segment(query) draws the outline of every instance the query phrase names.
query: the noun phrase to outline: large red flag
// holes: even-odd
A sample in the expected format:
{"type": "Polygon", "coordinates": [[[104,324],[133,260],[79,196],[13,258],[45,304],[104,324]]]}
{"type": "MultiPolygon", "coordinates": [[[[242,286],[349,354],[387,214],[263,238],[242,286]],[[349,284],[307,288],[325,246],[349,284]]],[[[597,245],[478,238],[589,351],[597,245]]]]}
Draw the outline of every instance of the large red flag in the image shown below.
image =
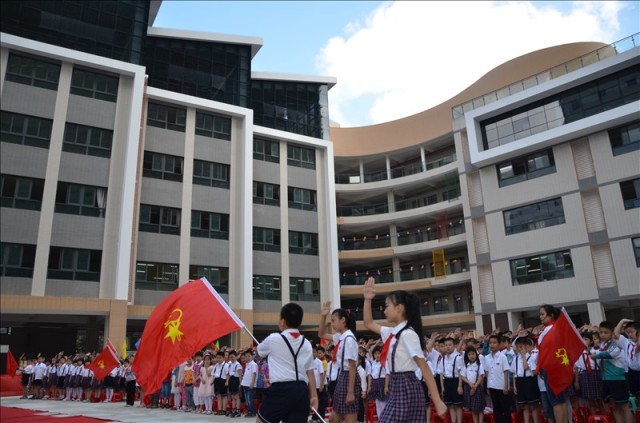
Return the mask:
{"type": "Polygon", "coordinates": [[[154,308],[146,324],[132,367],[138,382],[146,392],[155,393],[160,387],[167,374],[174,368],[214,339],[217,339],[245,326],[204,277],[184,285],[173,292],[154,308]]]}
{"type": "Polygon", "coordinates": [[[117,356],[114,351],[110,347],[108,343],[103,350],[87,367],[88,368],[93,371],[95,378],[99,381],[103,380],[112,370],[120,364],[120,362],[117,356]]]}
{"type": "Polygon", "coordinates": [[[16,376],[16,371],[17,371],[19,367],[17,362],[10,350],[7,350],[6,367],[6,369],[7,375],[12,376],[16,376]]]}
{"type": "Polygon", "coordinates": [[[552,327],[546,334],[538,346],[539,351],[538,358],[538,368],[545,370],[547,375],[547,383],[552,392],[557,395],[566,389],[574,380],[574,374],[573,367],[575,363],[581,355],[585,348],[582,338],[569,317],[565,309],[563,307],[559,317],[555,322],[552,327]]]}

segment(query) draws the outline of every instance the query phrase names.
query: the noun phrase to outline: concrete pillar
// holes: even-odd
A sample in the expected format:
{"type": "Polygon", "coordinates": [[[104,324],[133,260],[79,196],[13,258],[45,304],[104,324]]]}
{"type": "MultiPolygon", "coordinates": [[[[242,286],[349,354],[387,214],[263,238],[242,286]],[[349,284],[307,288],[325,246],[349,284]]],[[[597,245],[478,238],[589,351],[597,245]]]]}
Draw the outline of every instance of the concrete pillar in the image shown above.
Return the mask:
{"type": "Polygon", "coordinates": [[[522,319],[522,313],[508,312],[507,315],[508,320],[509,324],[509,329],[513,331],[514,335],[515,335],[517,328],[521,323],[524,327],[524,323],[522,319]]]}
{"type": "Polygon", "coordinates": [[[483,322],[482,315],[474,315],[476,330],[476,336],[478,337],[484,335],[485,333],[483,322]]]}
{"type": "Polygon", "coordinates": [[[193,179],[193,171],[195,151],[195,131],[196,109],[188,107],[186,115],[185,137],[184,144],[185,146],[183,164],[183,176],[180,223],[181,227],[180,234],[179,278],[178,281],[180,287],[189,282],[189,278],[191,236],[191,219],[192,197],[193,186],[191,182],[193,179]]]}
{"type": "Polygon", "coordinates": [[[105,326],[104,331],[106,339],[110,340],[115,347],[119,356],[121,352],[121,347],[126,338],[127,317],[128,309],[127,300],[111,300],[109,314],[105,320],[105,326]]]}
{"type": "Polygon", "coordinates": [[[359,169],[360,183],[364,183],[364,165],[362,161],[363,160],[359,160],[359,169]]]}
{"type": "Polygon", "coordinates": [[[424,146],[420,146],[420,152],[422,167],[422,171],[425,172],[427,171],[426,155],[425,151],[424,146]]]}
{"type": "Polygon", "coordinates": [[[595,325],[599,325],[602,321],[606,320],[604,310],[602,304],[599,302],[592,302],[587,304],[587,308],[589,319],[590,324],[595,325]]]}
{"type": "Polygon", "coordinates": [[[392,179],[391,172],[391,167],[390,160],[389,156],[385,156],[385,164],[387,176],[387,180],[391,180],[392,179]]]}

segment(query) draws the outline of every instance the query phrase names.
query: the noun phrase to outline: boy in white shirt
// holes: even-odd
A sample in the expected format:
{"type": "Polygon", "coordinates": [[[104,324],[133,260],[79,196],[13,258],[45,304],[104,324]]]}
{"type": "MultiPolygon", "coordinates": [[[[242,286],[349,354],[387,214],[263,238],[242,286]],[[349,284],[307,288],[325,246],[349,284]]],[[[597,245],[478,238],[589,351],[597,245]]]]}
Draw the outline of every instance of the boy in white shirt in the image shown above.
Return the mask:
{"type": "Polygon", "coordinates": [[[255,417],[256,413],[254,401],[255,385],[257,374],[257,364],[254,359],[252,351],[248,349],[244,354],[246,365],[243,374],[241,384],[244,393],[244,397],[247,404],[248,413],[243,417],[255,417]]]}
{"type": "Polygon", "coordinates": [[[511,408],[509,400],[509,373],[510,367],[507,358],[500,351],[500,335],[491,335],[489,341],[490,354],[485,357],[485,371],[487,375],[487,385],[493,406],[494,416],[496,423],[510,423],[511,419],[511,408]]]}

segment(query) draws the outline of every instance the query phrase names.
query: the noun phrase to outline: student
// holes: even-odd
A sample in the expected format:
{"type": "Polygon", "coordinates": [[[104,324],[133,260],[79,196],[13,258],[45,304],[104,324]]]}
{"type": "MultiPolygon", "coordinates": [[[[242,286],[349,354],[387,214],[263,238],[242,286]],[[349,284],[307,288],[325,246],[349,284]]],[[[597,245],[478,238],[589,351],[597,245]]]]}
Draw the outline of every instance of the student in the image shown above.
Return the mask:
{"type": "Polygon", "coordinates": [[[185,392],[184,411],[186,412],[190,412],[195,409],[195,404],[193,400],[194,391],[193,386],[195,379],[193,367],[193,361],[191,357],[186,360],[187,361],[183,369],[184,375],[184,388],[185,392]]]}
{"type": "Polygon", "coordinates": [[[516,343],[516,354],[511,364],[511,372],[514,378],[514,391],[517,402],[523,409],[523,423],[537,423],[538,419],[538,405],[540,401],[540,393],[536,377],[537,361],[537,353],[533,352],[534,343],[531,338],[525,336],[517,338],[516,343]]]}
{"type": "Polygon", "coordinates": [[[197,392],[200,402],[204,407],[203,414],[212,415],[213,391],[213,382],[214,378],[213,373],[213,367],[211,364],[211,355],[206,355],[200,368],[200,384],[197,390],[197,392]]]}
{"type": "Polygon", "coordinates": [[[332,360],[337,360],[338,374],[332,404],[333,409],[330,419],[331,423],[339,423],[342,419],[346,423],[353,423],[357,422],[358,402],[361,395],[361,384],[357,370],[358,350],[358,343],[351,328],[355,325],[355,320],[351,315],[351,311],[340,308],[334,310],[331,314],[331,325],[335,335],[327,334],[325,325],[327,316],[331,310],[331,301],[322,304],[320,321],[318,334],[320,338],[333,342],[334,347],[332,360]]]}
{"type": "Polygon", "coordinates": [[[366,358],[365,354],[359,354],[357,369],[358,374],[360,383],[361,393],[360,397],[356,399],[358,404],[357,422],[364,422],[365,418],[365,411],[367,407],[367,385],[368,381],[367,376],[367,365],[366,358]]]}
{"type": "Polygon", "coordinates": [[[105,398],[104,402],[108,403],[112,401],[116,379],[117,375],[119,371],[119,366],[111,370],[111,372],[106,376],[104,380],[105,394],[105,398]]]}
{"type": "Polygon", "coordinates": [[[485,358],[487,382],[488,391],[492,401],[494,416],[496,423],[511,423],[511,406],[509,400],[509,366],[506,356],[500,352],[500,336],[495,334],[489,337],[489,347],[490,353],[485,358]]]}
{"type": "Polygon", "coordinates": [[[380,362],[380,358],[382,347],[377,345],[373,350],[373,362],[371,366],[371,370],[368,376],[369,380],[368,387],[368,399],[371,401],[375,401],[376,405],[376,412],[379,417],[382,413],[386,402],[388,390],[388,382],[387,373],[384,367],[384,364],[380,362]]]}
{"type": "Polygon", "coordinates": [[[593,334],[590,332],[584,332],[580,335],[587,346],[581,356],[576,362],[574,366],[574,387],[576,392],[579,396],[587,405],[591,414],[598,414],[598,410],[604,409],[602,398],[602,376],[597,362],[591,358],[591,354],[597,352],[593,347],[593,334]]]}
{"type": "Polygon", "coordinates": [[[31,386],[31,383],[33,375],[35,363],[35,360],[28,360],[26,366],[21,370],[22,378],[21,382],[23,387],[23,394],[21,399],[29,399],[29,390],[31,386]]]}
{"type": "MultiPolygon", "coordinates": [[[[313,368],[317,394],[318,398],[318,414],[324,418],[326,408],[328,400],[327,393],[325,386],[326,377],[323,363],[320,358],[324,353],[324,348],[314,346],[313,349],[314,358],[313,363],[313,368]]],[[[315,422],[319,421],[314,413],[311,420],[315,422]]]]}
{"type": "Polygon", "coordinates": [[[464,358],[455,348],[454,339],[450,337],[444,339],[445,353],[443,360],[442,389],[444,403],[449,407],[449,411],[452,423],[462,423],[462,386],[459,382],[460,371],[464,364],[464,358]]]}
{"type": "Polygon", "coordinates": [[[627,378],[629,385],[631,395],[634,396],[640,400],[640,363],[635,358],[640,352],[637,345],[640,335],[640,322],[635,322],[629,319],[622,319],[615,328],[614,333],[614,338],[620,347],[625,353],[626,362],[628,370],[627,374],[627,378]]]}
{"type": "Polygon", "coordinates": [[[124,368],[123,375],[126,385],[126,405],[124,406],[131,407],[134,405],[135,397],[136,381],[136,377],[130,366],[129,360],[125,359],[124,361],[123,368],[124,368]]]}
{"type": "Polygon", "coordinates": [[[334,394],[340,369],[339,365],[334,357],[334,351],[337,351],[334,346],[331,346],[327,354],[329,363],[327,373],[327,380],[328,394],[332,400],[334,394]]]}
{"type": "Polygon", "coordinates": [[[464,365],[460,372],[460,382],[463,386],[463,407],[472,412],[473,423],[482,423],[484,419],[483,411],[486,406],[483,385],[485,369],[480,362],[476,349],[472,347],[467,347],[464,354],[464,365]]]}
{"type": "Polygon", "coordinates": [[[609,402],[612,406],[614,416],[616,423],[631,423],[632,419],[628,401],[629,397],[629,387],[626,378],[625,370],[626,364],[626,356],[624,351],[619,347],[617,342],[613,339],[614,331],[614,325],[610,322],[602,321],[599,326],[600,339],[602,343],[599,352],[590,355],[593,360],[601,360],[600,366],[603,370],[604,401],[609,402]]]}
{"type": "Polygon", "coordinates": [[[201,369],[203,365],[203,355],[201,351],[197,351],[194,355],[193,368],[194,379],[193,386],[193,400],[195,407],[195,413],[202,413],[204,404],[200,399],[199,390],[201,378],[201,369]]]}
{"type": "Polygon", "coordinates": [[[226,414],[229,417],[240,417],[240,380],[242,376],[242,366],[237,360],[237,352],[233,350],[229,352],[229,362],[225,385],[227,388],[227,398],[232,400],[232,410],[226,414]]]}
{"type": "Polygon", "coordinates": [[[313,357],[311,344],[300,333],[299,328],[302,322],[304,313],[302,307],[294,303],[288,303],[281,308],[278,328],[281,332],[271,334],[257,346],[257,352],[260,357],[266,357],[268,362],[270,387],[268,395],[264,399],[257,414],[256,423],[266,423],[283,421],[290,422],[306,422],[311,408],[317,409],[318,401],[313,370],[313,357]]]}
{"type": "MultiPolygon", "coordinates": [[[[429,397],[428,388],[426,384],[425,380],[419,367],[415,371],[416,378],[420,381],[421,386],[423,390],[425,406],[426,418],[426,423],[431,423],[432,414],[431,409],[431,402],[429,397]]],[[[434,375],[434,368],[431,362],[427,359],[426,361],[427,365],[434,375]]],[[[427,356],[429,352],[425,346],[423,353],[427,356]]],[[[387,381],[388,383],[389,376],[387,376],[387,381]]],[[[387,389],[388,392],[388,386],[387,389]]]]}
{"type": "Polygon", "coordinates": [[[44,363],[44,357],[39,355],[36,363],[33,367],[33,377],[31,382],[33,389],[33,395],[32,399],[40,399],[42,394],[42,390],[44,377],[46,369],[46,365],[44,363]]]}
{"type": "Polygon", "coordinates": [[[436,384],[430,369],[426,363],[423,351],[425,347],[425,343],[422,333],[422,325],[420,313],[420,301],[416,295],[405,291],[395,291],[388,295],[385,301],[385,308],[384,312],[388,322],[396,327],[381,326],[373,321],[371,301],[375,296],[375,278],[369,278],[365,283],[363,295],[364,299],[364,323],[367,328],[375,333],[380,334],[384,343],[381,360],[390,373],[389,397],[378,422],[383,423],[400,422],[407,423],[424,423],[426,411],[423,391],[420,382],[415,375],[415,370],[419,367],[425,380],[433,404],[438,415],[443,416],[447,410],[438,393],[436,384]]]}
{"type": "Polygon", "coordinates": [[[247,350],[244,354],[246,364],[243,373],[241,384],[248,411],[244,417],[256,417],[255,402],[254,404],[255,389],[257,373],[257,364],[254,358],[252,350],[247,350]]]}
{"type": "Polygon", "coordinates": [[[217,397],[217,405],[218,409],[215,413],[215,415],[226,415],[226,397],[227,393],[226,380],[226,376],[228,372],[228,364],[225,360],[225,353],[221,351],[216,353],[216,363],[213,370],[214,378],[214,392],[217,397]]]}

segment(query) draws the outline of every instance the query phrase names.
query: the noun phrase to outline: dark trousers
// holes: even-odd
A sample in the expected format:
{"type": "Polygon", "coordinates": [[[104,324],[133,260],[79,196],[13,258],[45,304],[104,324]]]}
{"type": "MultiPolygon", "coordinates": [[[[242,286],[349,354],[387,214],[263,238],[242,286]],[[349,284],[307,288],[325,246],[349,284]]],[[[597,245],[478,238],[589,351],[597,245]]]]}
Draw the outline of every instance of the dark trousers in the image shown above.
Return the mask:
{"type": "Polygon", "coordinates": [[[127,405],[132,405],[134,404],[135,396],[136,382],[137,381],[133,380],[131,381],[127,381],[126,384],[126,401],[127,405]]]}
{"type": "MultiPolygon", "coordinates": [[[[320,417],[324,418],[329,397],[327,390],[328,389],[325,389],[321,391],[317,389],[318,401],[318,413],[322,416],[320,417]]],[[[318,420],[316,415],[312,416],[313,420],[318,420]]]]}
{"type": "Polygon", "coordinates": [[[495,421],[497,423],[511,423],[511,411],[510,396],[504,394],[503,390],[490,388],[489,392],[493,405],[493,410],[495,421]]]}

